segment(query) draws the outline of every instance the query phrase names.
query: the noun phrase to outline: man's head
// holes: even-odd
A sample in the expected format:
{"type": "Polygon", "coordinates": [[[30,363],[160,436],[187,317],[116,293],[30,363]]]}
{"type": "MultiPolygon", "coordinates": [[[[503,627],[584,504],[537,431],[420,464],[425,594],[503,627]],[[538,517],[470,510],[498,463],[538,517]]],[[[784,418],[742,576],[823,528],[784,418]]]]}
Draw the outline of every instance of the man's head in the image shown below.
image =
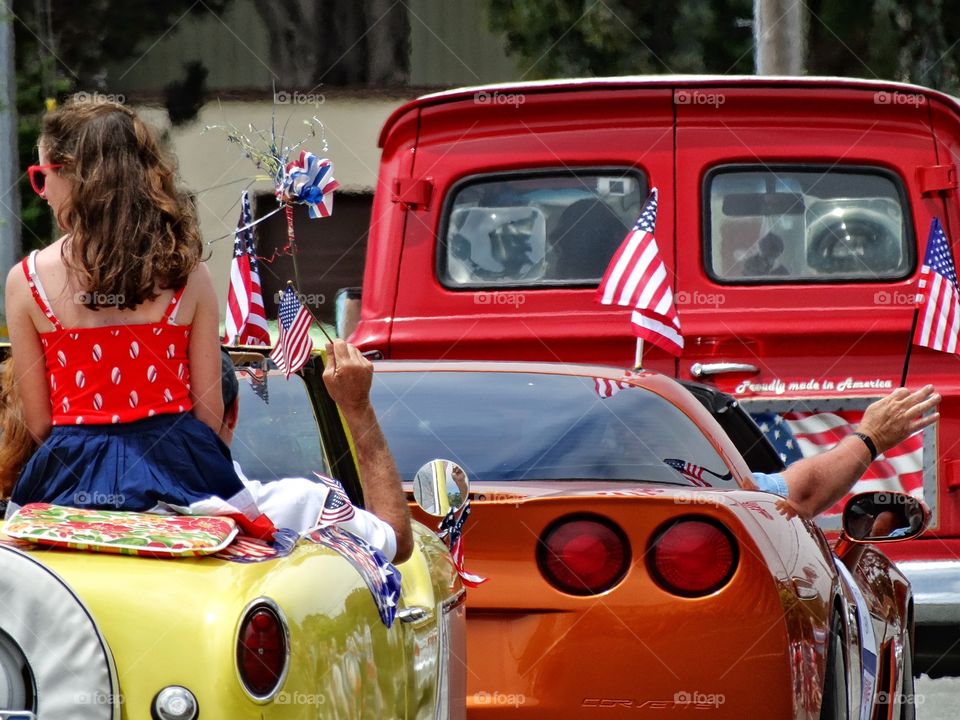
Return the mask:
{"type": "Polygon", "coordinates": [[[770,260],[774,260],[782,254],[784,250],[784,241],[780,236],[771,232],[763,236],[759,241],[759,251],[762,256],[770,260]]]}
{"type": "Polygon", "coordinates": [[[236,370],[232,359],[226,351],[221,350],[221,389],[224,409],[224,413],[220,429],[218,434],[225,444],[229,446],[233,438],[233,434],[238,418],[238,404],[239,384],[236,374],[236,370]]]}

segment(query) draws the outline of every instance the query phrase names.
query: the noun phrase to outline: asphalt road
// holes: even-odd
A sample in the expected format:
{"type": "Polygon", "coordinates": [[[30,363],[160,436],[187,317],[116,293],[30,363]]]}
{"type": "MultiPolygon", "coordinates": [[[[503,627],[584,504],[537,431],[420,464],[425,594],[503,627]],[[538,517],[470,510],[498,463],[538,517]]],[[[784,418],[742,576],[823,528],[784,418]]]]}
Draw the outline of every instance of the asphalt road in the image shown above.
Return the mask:
{"type": "Polygon", "coordinates": [[[955,720],[958,716],[958,705],[960,705],[960,677],[951,677],[932,679],[924,675],[916,681],[916,692],[918,697],[917,720],[955,720]]]}

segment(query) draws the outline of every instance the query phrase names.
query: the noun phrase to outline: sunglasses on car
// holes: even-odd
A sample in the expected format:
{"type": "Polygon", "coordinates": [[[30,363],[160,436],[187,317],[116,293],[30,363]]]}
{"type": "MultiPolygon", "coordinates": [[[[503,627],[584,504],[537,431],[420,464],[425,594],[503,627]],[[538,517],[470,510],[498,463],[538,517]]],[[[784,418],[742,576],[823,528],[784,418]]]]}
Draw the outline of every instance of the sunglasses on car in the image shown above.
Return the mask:
{"type": "Polygon", "coordinates": [[[27,171],[32,189],[39,195],[42,195],[45,188],[45,171],[59,169],[63,166],[60,164],[46,164],[42,165],[32,165],[27,168],[27,171]]]}

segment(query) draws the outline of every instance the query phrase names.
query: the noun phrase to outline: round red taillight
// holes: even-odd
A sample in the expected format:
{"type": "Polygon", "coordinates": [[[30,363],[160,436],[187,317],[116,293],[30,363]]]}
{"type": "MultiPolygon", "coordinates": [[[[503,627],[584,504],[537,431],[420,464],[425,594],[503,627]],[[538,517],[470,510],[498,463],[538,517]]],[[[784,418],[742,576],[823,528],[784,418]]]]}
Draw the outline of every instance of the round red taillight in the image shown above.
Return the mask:
{"type": "Polygon", "coordinates": [[[622,530],[611,522],[598,516],[569,516],[554,523],[542,535],[537,552],[538,565],[543,576],[554,586],[565,593],[582,596],[599,594],[608,590],[620,582],[626,573],[630,562],[630,548],[628,540],[622,530]]]}
{"type": "Polygon", "coordinates": [[[240,626],[238,638],[237,659],[240,678],[249,693],[258,698],[268,697],[278,689],[286,669],[288,656],[287,637],[284,624],[277,611],[269,605],[256,605],[247,612],[240,626]]]}
{"type": "Polygon", "coordinates": [[[732,577],[738,562],[738,547],[732,535],[718,523],[709,519],[697,517],[687,517],[671,521],[656,532],[646,557],[648,568],[659,585],[673,594],[689,597],[699,597],[713,592],[724,586],[732,577]]]}

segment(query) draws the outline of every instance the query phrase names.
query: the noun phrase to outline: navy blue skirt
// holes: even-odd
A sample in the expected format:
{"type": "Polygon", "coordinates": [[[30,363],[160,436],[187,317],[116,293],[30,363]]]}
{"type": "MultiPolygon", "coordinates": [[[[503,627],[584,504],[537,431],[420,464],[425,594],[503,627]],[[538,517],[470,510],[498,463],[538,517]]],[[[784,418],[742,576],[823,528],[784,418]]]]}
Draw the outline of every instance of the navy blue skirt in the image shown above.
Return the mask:
{"type": "Polygon", "coordinates": [[[164,505],[178,506],[188,513],[195,507],[204,514],[223,500],[241,514],[249,512],[252,500],[234,470],[229,450],[212,429],[189,413],[158,415],[129,424],[57,426],[25,466],[11,496],[11,506],[39,502],[75,507],[108,510],[150,511],[164,505]]]}

